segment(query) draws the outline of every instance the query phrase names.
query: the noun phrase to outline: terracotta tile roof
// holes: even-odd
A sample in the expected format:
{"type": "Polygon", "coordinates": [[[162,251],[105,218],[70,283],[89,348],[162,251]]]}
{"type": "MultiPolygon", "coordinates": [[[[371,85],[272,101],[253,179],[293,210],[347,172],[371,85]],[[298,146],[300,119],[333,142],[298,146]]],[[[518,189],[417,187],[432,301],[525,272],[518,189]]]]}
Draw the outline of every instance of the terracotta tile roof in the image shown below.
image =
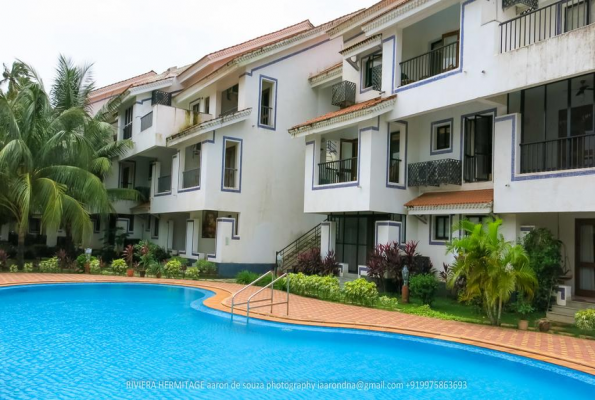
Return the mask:
{"type": "Polygon", "coordinates": [[[356,48],[357,48],[366,44],[380,39],[382,35],[378,34],[368,37],[367,37],[360,41],[340,51],[339,52],[339,53],[344,55],[345,54],[356,48]]]}
{"type": "Polygon", "coordinates": [[[337,111],[330,112],[307,121],[301,124],[295,126],[289,129],[289,131],[295,130],[300,128],[344,115],[352,113],[369,108],[370,108],[379,104],[396,98],[396,95],[392,95],[384,98],[379,97],[353,105],[337,111]]]}
{"type": "Polygon", "coordinates": [[[342,67],[343,63],[342,61],[339,62],[323,70],[311,75],[309,78],[311,80],[317,77],[327,73],[331,71],[339,68],[342,67]]]}
{"type": "Polygon", "coordinates": [[[383,0],[379,2],[343,21],[339,24],[329,29],[327,33],[332,36],[346,28],[366,19],[372,16],[386,7],[391,6],[391,8],[385,12],[387,12],[391,10],[412,0],[383,0]]]}
{"type": "Polygon", "coordinates": [[[90,93],[89,98],[90,104],[108,98],[112,97],[121,93],[133,85],[143,83],[155,78],[158,74],[154,71],[150,71],[134,77],[133,77],[117,82],[98,88],[94,90],[90,93]]]}
{"type": "Polygon", "coordinates": [[[468,204],[481,204],[492,203],[494,198],[493,189],[487,189],[483,190],[460,191],[448,192],[431,192],[425,193],[418,197],[410,201],[405,204],[406,207],[415,207],[442,206],[468,204]]]}

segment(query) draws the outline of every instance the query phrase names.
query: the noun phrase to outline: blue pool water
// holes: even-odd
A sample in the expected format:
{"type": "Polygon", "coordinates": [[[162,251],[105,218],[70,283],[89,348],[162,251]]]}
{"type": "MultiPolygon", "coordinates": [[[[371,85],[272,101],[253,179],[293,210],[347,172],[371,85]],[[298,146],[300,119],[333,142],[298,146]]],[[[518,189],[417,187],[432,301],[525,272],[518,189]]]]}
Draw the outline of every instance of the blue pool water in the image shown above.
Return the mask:
{"type": "Polygon", "coordinates": [[[595,395],[595,377],[544,363],[473,347],[400,335],[363,332],[354,330],[301,327],[257,321],[231,323],[229,315],[211,310],[202,304],[211,292],[180,287],[132,284],[70,284],[16,287],[0,289],[0,399],[86,399],[285,398],[426,398],[537,399],[550,398],[593,399],[595,395]]]}

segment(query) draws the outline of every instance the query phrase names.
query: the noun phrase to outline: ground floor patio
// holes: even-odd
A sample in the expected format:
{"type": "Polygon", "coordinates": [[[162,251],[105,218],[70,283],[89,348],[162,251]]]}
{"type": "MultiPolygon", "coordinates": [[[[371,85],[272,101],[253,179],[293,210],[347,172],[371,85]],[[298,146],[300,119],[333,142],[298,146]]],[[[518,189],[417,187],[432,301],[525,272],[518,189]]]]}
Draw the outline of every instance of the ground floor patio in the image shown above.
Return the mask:
{"type": "MultiPolygon", "coordinates": [[[[562,335],[535,332],[443,320],[382,310],[328,302],[290,294],[289,316],[285,305],[275,306],[271,313],[268,307],[251,311],[251,316],[256,318],[294,324],[338,327],[380,331],[425,337],[472,345],[510,353],[556,364],[595,375],[595,341],[562,335]]],[[[0,287],[13,285],[55,283],[94,282],[130,282],[179,285],[197,287],[213,291],[216,295],[204,301],[206,306],[229,313],[231,295],[243,287],[239,284],[217,281],[195,281],[168,279],[136,278],[109,276],[69,274],[48,274],[2,273],[0,277],[0,287]]],[[[260,288],[250,288],[237,297],[239,303],[260,288]]],[[[284,292],[276,292],[275,296],[285,296],[284,292]]],[[[244,314],[241,308],[237,313],[244,314]]]]}

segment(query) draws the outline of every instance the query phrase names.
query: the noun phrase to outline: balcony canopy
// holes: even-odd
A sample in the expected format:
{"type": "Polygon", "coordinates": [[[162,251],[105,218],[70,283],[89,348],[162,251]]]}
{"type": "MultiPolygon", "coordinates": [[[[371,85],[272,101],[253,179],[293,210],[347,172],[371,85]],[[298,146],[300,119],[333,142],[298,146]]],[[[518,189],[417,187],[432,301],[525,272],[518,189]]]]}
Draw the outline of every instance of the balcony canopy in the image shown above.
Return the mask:
{"type": "Polygon", "coordinates": [[[444,192],[428,192],[404,204],[408,209],[410,215],[439,214],[488,214],[492,212],[493,208],[493,189],[487,189],[483,190],[458,191],[444,192]]]}

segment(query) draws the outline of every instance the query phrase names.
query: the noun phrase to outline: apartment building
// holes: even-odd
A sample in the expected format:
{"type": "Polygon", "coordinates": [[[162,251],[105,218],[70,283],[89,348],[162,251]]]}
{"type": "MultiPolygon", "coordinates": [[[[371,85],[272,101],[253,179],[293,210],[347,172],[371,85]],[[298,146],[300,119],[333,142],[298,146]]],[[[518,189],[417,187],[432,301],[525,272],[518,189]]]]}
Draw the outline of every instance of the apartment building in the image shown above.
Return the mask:
{"type": "Polygon", "coordinates": [[[350,274],[365,273],[366,259],[377,242],[419,240],[418,252],[430,257],[437,271],[454,260],[444,246],[456,234],[449,228],[462,218],[478,221],[495,214],[504,220],[504,237],[514,241],[536,227],[548,227],[564,244],[564,258],[568,273],[563,296],[595,297],[595,203],[591,199],[595,166],[595,134],[594,129],[595,13],[593,1],[438,0],[382,1],[327,31],[331,39],[343,41],[342,63],[309,79],[320,98],[332,103],[335,110],[303,121],[289,129],[290,136],[305,142],[304,212],[328,217],[327,228],[320,231],[323,251],[334,250],[350,274]],[[324,93],[331,86],[331,99],[324,93]]]}

